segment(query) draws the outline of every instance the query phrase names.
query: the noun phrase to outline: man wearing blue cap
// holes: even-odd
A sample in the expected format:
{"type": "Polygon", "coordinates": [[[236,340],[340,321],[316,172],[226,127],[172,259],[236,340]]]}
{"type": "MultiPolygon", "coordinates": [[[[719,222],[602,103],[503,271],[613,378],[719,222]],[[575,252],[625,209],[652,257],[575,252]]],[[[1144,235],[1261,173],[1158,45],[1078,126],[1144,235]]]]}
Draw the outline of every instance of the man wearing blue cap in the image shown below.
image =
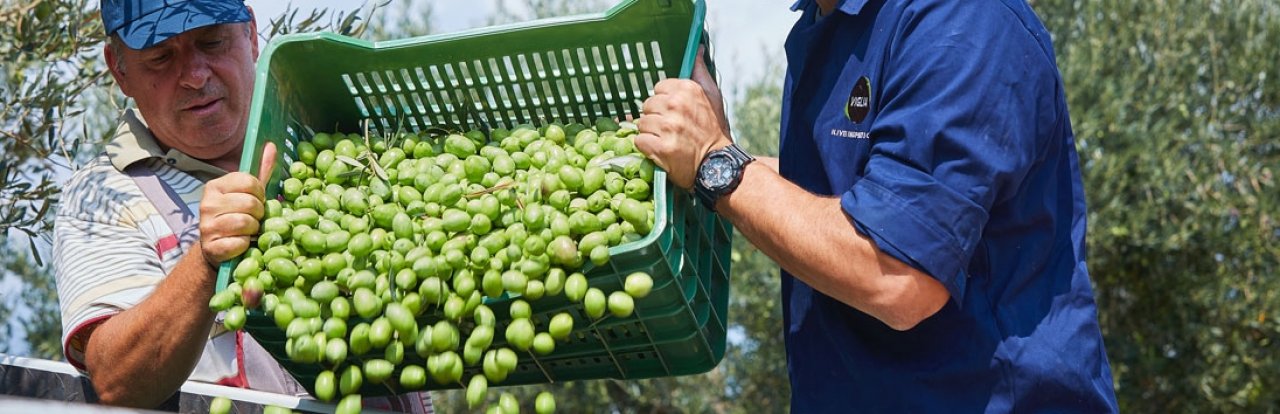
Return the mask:
{"type": "MultiPolygon", "coordinates": [[[[250,337],[240,332],[227,332],[209,307],[219,264],[246,251],[264,209],[263,180],[237,171],[250,109],[258,44],[252,10],[240,0],[102,0],[100,13],[109,39],[104,54],[110,71],[123,93],[134,100],[137,109],[125,110],[116,134],[99,157],[75,173],[66,186],[55,222],[54,261],[64,328],[64,353],[70,363],[89,376],[100,401],[107,404],[151,408],[167,404],[184,381],[194,380],[295,395],[307,393],[250,337]]],[[[364,402],[370,406],[412,412],[431,412],[428,393],[364,402]]],[[[269,172],[276,157],[274,146],[266,146],[261,171],[269,172]]]]}
{"type": "Polygon", "coordinates": [[[716,87],[702,65],[695,69],[694,81],[674,79],[661,82],[644,105],[635,146],[664,168],[675,185],[692,190],[780,265],[785,335],[794,412],[936,413],[941,412],[1116,412],[1117,406],[1085,261],[1085,200],[1064,93],[1049,34],[1024,0],[799,0],[793,8],[803,12],[785,43],[788,64],[783,95],[779,158],[754,159],[731,141],[716,87]]]}

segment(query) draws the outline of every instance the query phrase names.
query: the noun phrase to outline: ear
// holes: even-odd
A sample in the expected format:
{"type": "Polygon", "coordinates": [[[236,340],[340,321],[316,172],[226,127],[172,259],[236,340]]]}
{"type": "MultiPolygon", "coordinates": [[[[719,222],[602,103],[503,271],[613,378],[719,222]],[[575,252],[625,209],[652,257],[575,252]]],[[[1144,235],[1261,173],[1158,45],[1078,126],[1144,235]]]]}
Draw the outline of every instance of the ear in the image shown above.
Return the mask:
{"type": "Polygon", "coordinates": [[[111,39],[107,39],[106,43],[103,47],[104,56],[109,70],[114,80],[124,94],[129,97],[133,96],[130,86],[123,72],[119,70],[120,66],[117,63],[117,59],[123,59],[123,56],[116,56],[115,49],[110,45],[111,39]]]}
{"type": "Polygon", "coordinates": [[[252,50],[252,56],[254,61],[257,61],[259,54],[259,45],[258,34],[256,24],[256,14],[251,6],[245,5],[250,15],[250,19],[248,22],[250,30],[250,39],[252,50]]]}

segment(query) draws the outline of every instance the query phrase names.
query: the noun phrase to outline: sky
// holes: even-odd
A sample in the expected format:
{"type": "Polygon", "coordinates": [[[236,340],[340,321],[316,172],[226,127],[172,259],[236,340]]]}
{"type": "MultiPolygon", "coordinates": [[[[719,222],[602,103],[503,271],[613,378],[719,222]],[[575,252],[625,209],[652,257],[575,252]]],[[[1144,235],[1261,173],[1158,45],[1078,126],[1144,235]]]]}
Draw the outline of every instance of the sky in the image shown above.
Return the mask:
{"type": "MultiPolygon", "coordinates": [[[[790,12],[791,0],[706,0],[708,12],[707,22],[711,33],[716,61],[731,63],[718,65],[724,85],[736,85],[759,76],[768,60],[781,61],[783,57],[782,47],[787,33],[799,14],[790,12]]],[[[495,9],[498,0],[433,0],[432,23],[441,34],[483,26],[495,9]]],[[[288,2],[277,0],[246,0],[259,17],[259,24],[265,24],[266,16],[276,16],[285,10],[288,2]]],[[[350,0],[313,0],[294,4],[305,4],[309,7],[348,11],[356,9],[363,3],[350,0]]],[[[424,0],[407,0],[419,2],[424,0]]]]}
{"type": "MultiPolygon", "coordinates": [[[[733,86],[758,78],[769,60],[779,61],[783,59],[782,47],[786,34],[798,15],[789,11],[792,0],[707,0],[707,22],[710,32],[722,86],[727,100],[726,106],[731,108],[734,97],[733,86]]],[[[484,26],[495,10],[498,0],[433,0],[432,23],[439,34],[484,26]]],[[[283,13],[290,2],[278,0],[246,0],[257,14],[259,26],[265,26],[268,20],[283,13]]],[[[293,3],[308,7],[347,11],[361,7],[364,2],[348,0],[301,0],[293,3]]],[[[15,278],[0,274],[0,301],[15,297],[21,285],[15,278]]],[[[25,345],[14,342],[20,338],[9,338],[12,354],[22,355],[26,352],[25,345]]],[[[42,251],[47,253],[50,249],[42,242],[42,251]]],[[[425,0],[392,0],[421,2],[425,0]]],[[[20,315],[26,309],[15,309],[20,315]]],[[[306,15],[304,9],[298,15],[306,15]]]]}

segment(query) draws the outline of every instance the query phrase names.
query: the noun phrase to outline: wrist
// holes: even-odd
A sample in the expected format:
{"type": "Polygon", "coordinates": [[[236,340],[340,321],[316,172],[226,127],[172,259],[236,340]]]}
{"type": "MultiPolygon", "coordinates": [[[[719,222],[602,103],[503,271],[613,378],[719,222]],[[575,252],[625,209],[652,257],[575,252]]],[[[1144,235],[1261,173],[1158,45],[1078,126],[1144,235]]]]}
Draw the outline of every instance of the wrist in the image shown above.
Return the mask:
{"type": "MultiPolygon", "coordinates": [[[[707,156],[713,152],[724,148],[735,143],[726,132],[714,139],[705,147],[700,155],[697,167],[701,167],[702,162],[705,162],[707,156]]],[[[695,175],[697,171],[695,168],[695,175]]]]}
{"type": "Polygon", "coordinates": [[[756,159],[747,153],[736,144],[730,143],[708,151],[704,156],[695,173],[693,185],[694,193],[705,206],[714,211],[718,201],[736,190],[743,178],[745,168],[756,159]]]}
{"type": "Polygon", "coordinates": [[[758,159],[744,166],[742,177],[737,189],[721,197],[716,205],[716,212],[732,220],[736,220],[739,213],[739,206],[752,206],[754,201],[758,205],[760,199],[751,200],[749,187],[759,187],[763,181],[761,175],[766,174],[772,174],[776,176],[776,171],[772,170],[765,159],[758,159]]]}
{"type": "Polygon", "coordinates": [[[216,270],[220,265],[220,261],[217,261],[216,258],[208,256],[202,246],[204,240],[198,240],[194,243],[192,243],[188,250],[187,254],[200,258],[200,262],[205,267],[212,270],[216,270]]]}

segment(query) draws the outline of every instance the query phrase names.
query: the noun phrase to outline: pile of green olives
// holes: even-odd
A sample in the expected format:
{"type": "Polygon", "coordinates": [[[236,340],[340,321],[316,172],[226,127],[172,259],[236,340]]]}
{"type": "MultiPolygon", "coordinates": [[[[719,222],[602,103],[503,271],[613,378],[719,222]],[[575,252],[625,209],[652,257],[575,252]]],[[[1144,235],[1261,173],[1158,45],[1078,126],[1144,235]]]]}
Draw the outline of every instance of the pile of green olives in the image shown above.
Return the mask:
{"type": "MultiPolygon", "coordinates": [[[[531,320],[533,303],[558,295],[581,305],[588,318],[629,317],[654,285],[651,276],[640,271],[626,276],[623,290],[604,292],[583,274],[584,265],[604,266],[610,259],[609,248],[645,237],[654,227],[654,164],[634,150],[635,126],[601,118],[591,128],[581,124],[532,126],[461,133],[437,130],[372,137],[367,134],[319,133],[294,145],[287,178],[279,182],[279,197],[267,200],[256,243],[240,258],[227,287],[213,296],[209,307],[224,314],[224,326],[232,331],[244,328],[247,310],[261,309],[287,337],[286,352],[292,362],[322,366],[313,386],[316,399],[338,402],[338,412],[358,412],[363,384],[385,384],[400,392],[460,384],[471,407],[487,404],[489,384],[501,384],[523,356],[552,355],[558,343],[569,339],[577,322],[568,311],[553,315],[542,331],[531,320]],[[497,300],[509,301],[509,315],[498,315],[487,305],[497,300]],[[422,365],[405,360],[407,353],[417,354],[422,365]],[[469,379],[462,376],[467,367],[477,368],[469,379]]],[[[510,394],[502,394],[487,410],[506,413],[519,405],[510,394]]],[[[554,397],[543,392],[534,405],[539,413],[554,411],[554,397]]]]}

